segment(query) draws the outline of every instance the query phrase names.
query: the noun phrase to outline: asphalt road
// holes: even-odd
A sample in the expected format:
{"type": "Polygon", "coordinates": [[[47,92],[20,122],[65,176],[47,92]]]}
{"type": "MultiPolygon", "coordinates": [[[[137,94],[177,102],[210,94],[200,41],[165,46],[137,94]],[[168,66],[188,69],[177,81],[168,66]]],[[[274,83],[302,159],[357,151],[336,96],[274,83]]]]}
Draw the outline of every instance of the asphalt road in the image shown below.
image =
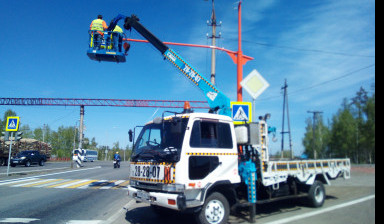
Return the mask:
{"type": "MultiPolygon", "coordinates": [[[[15,223],[21,222],[34,223],[114,223],[110,218],[126,204],[128,200],[123,186],[116,185],[117,182],[122,183],[128,179],[128,163],[122,163],[121,169],[113,169],[112,162],[96,162],[92,163],[85,163],[85,167],[80,169],[70,169],[70,163],[47,163],[45,167],[34,166],[27,169],[24,167],[16,167],[12,169],[12,176],[7,178],[4,174],[0,176],[0,222],[16,221],[15,223]],[[69,188],[75,186],[69,184],[75,184],[79,187],[73,188],[69,188]],[[49,172],[48,169],[53,169],[53,172],[49,172]],[[35,170],[43,170],[39,173],[35,170]],[[80,189],[85,186],[87,189],[80,189]]],[[[0,169],[3,171],[4,167],[0,169]]]]}
{"type": "MultiPolygon", "coordinates": [[[[163,224],[194,224],[192,216],[169,213],[164,216],[157,216],[148,205],[135,203],[127,198],[126,189],[128,174],[128,163],[122,163],[121,169],[112,169],[112,162],[95,162],[93,163],[85,163],[85,167],[80,169],[70,169],[70,163],[48,163],[43,167],[36,166],[30,167],[15,167],[10,170],[12,174],[9,178],[5,175],[6,167],[0,167],[0,223],[6,222],[21,223],[85,223],[150,224],[154,223],[163,224]]],[[[332,182],[332,186],[326,186],[327,198],[323,207],[318,209],[308,208],[302,200],[288,200],[257,206],[257,223],[270,224],[291,223],[300,224],[309,223],[313,224],[322,223],[334,224],[332,223],[375,223],[375,172],[374,168],[365,169],[353,168],[351,180],[340,179],[332,182]]],[[[249,223],[246,209],[230,216],[230,223],[249,223]]]]}

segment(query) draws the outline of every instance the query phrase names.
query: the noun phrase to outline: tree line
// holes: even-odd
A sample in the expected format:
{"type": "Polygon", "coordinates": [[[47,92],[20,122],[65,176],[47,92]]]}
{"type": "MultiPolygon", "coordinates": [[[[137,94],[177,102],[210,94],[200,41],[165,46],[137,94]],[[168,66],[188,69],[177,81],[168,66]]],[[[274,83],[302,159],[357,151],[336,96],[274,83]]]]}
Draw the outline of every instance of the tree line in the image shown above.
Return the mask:
{"type": "Polygon", "coordinates": [[[350,158],[352,163],[367,163],[371,164],[375,163],[375,87],[372,85],[373,94],[369,95],[367,91],[362,87],[352,99],[345,98],[337,112],[326,124],[320,114],[313,123],[313,118],[306,119],[306,132],[303,138],[302,142],[305,149],[305,154],[310,158],[314,158],[315,153],[318,158],[350,158]]]}
{"type": "MultiPolygon", "coordinates": [[[[313,123],[313,118],[306,119],[306,131],[303,138],[302,143],[305,149],[304,153],[310,158],[314,158],[316,153],[316,159],[325,158],[351,158],[352,163],[375,163],[375,88],[373,85],[373,94],[369,95],[367,91],[362,87],[352,99],[345,98],[342,103],[338,111],[326,124],[320,114],[313,123]]],[[[31,138],[51,144],[52,148],[52,154],[59,158],[70,157],[73,149],[78,147],[79,143],[79,139],[78,132],[75,126],[60,126],[55,132],[47,125],[32,130],[28,124],[22,124],[21,120],[20,131],[23,131],[23,138],[31,138]]],[[[123,149],[118,142],[114,143],[112,148],[98,145],[95,138],[84,138],[83,143],[83,149],[98,150],[99,160],[110,160],[117,150],[123,158],[125,153],[125,160],[128,160],[132,150],[127,146],[123,149]]],[[[15,111],[9,110],[4,113],[3,120],[0,119],[0,130],[4,131],[7,116],[17,116],[15,111]]]]}
{"type": "MultiPolygon", "coordinates": [[[[47,125],[33,129],[32,130],[28,124],[24,124],[20,120],[19,131],[23,132],[22,138],[29,138],[34,139],[50,144],[52,148],[51,154],[57,158],[67,158],[72,156],[73,149],[78,148],[79,144],[79,133],[77,127],[73,126],[60,126],[57,130],[53,130],[47,125]]],[[[86,137],[83,140],[83,149],[94,150],[98,151],[98,160],[111,160],[114,154],[118,151],[123,159],[124,153],[126,162],[131,154],[131,150],[128,146],[124,148],[121,147],[118,141],[113,144],[113,147],[99,145],[94,137],[90,139],[86,137]]],[[[17,116],[16,111],[8,110],[4,113],[3,120],[0,117],[0,130],[5,131],[7,117],[13,116],[17,116]]]]}

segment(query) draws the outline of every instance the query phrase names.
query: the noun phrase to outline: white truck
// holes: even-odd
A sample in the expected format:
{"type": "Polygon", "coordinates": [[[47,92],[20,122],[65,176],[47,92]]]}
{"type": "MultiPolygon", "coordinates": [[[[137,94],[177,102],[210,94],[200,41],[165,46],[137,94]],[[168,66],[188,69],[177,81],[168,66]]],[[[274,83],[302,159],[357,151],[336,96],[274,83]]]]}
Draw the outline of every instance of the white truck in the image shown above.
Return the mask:
{"type": "Polygon", "coordinates": [[[326,195],[323,184],[330,184],[330,181],[339,177],[350,178],[350,159],[269,161],[268,144],[268,125],[263,119],[256,123],[234,126],[231,118],[221,115],[205,113],[184,113],[157,119],[148,123],[144,126],[135,143],[130,166],[130,184],[128,188],[128,195],[138,202],[146,202],[156,209],[162,207],[184,212],[195,212],[198,223],[227,223],[231,207],[245,204],[250,206],[251,218],[253,223],[255,212],[255,204],[307,194],[310,205],[314,207],[319,207],[323,205],[326,195]]]}
{"type": "MultiPolygon", "coordinates": [[[[250,206],[250,221],[254,222],[256,204],[307,194],[311,206],[316,207],[322,206],[326,197],[324,185],[339,177],[350,178],[350,159],[270,161],[268,149],[268,135],[269,129],[266,121],[269,116],[260,117],[258,122],[239,125],[235,126],[231,117],[230,100],[216,87],[207,80],[174,51],[170,49],[139,23],[137,16],[126,17],[119,14],[110,24],[109,29],[113,30],[119,20],[124,19],[124,28],[128,30],[135,29],[161,52],[161,54],[195,85],[202,90],[211,109],[208,113],[193,113],[187,106],[182,113],[174,113],[169,116],[164,116],[154,119],[143,127],[134,144],[130,166],[130,184],[128,188],[128,195],[138,202],[148,202],[156,211],[160,208],[165,208],[183,212],[191,212],[195,214],[198,223],[220,224],[227,223],[231,208],[240,205],[250,206]]],[[[131,141],[134,133],[129,131],[131,141]]]]}

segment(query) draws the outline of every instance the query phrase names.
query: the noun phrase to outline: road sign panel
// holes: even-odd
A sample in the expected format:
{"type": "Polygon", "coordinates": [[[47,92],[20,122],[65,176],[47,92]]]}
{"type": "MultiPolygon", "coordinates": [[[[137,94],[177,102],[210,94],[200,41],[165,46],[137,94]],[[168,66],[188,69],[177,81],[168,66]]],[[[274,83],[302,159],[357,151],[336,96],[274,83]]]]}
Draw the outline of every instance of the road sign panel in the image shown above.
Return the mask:
{"type": "Polygon", "coordinates": [[[232,114],[232,118],[234,122],[234,124],[244,124],[244,122],[252,122],[252,103],[250,102],[231,102],[232,114]]]}
{"type": "Polygon", "coordinates": [[[18,131],[19,123],[19,117],[7,117],[6,130],[7,131],[18,131]]]}
{"type": "Polygon", "coordinates": [[[260,95],[261,95],[263,91],[264,91],[269,87],[269,83],[262,77],[256,69],[255,69],[240,83],[243,88],[250,94],[253,99],[255,99],[260,95]]]}

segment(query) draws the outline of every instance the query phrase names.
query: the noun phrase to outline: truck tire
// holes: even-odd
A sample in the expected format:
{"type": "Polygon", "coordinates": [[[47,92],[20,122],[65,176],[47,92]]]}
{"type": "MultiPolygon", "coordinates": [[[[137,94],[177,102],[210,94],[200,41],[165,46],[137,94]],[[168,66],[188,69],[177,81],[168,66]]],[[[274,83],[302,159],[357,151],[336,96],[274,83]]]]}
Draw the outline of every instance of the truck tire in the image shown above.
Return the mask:
{"type": "Polygon", "coordinates": [[[224,197],[221,193],[215,192],[214,192],[206,198],[205,202],[201,210],[196,215],[196,219],[197,223],[202,224],[226,224],[228,221],[230,211],[230,207],[228,201],[225,196],[224,197]]]}
{"type": "Polygon", "coordinates": [[[25,164],[26,167],[30,167],[31,165],[31,161],[29,160],[27,160],[25,164]]]}
{"type": "Polygon", "coordinates": [[[41,160],[40,160],[39,164],[40,166],[44,166],[45,165],[45,161],[43,159],[41,160]]]}
{"type": "Polygon", "coordinates": [[[320,181],[315,181],[311,187],[309,188],[308,195],[308,202],[310,206],[316,208],[321,207],[324,203],[326,196],[326,192],[323,183],[320,181]]]}

